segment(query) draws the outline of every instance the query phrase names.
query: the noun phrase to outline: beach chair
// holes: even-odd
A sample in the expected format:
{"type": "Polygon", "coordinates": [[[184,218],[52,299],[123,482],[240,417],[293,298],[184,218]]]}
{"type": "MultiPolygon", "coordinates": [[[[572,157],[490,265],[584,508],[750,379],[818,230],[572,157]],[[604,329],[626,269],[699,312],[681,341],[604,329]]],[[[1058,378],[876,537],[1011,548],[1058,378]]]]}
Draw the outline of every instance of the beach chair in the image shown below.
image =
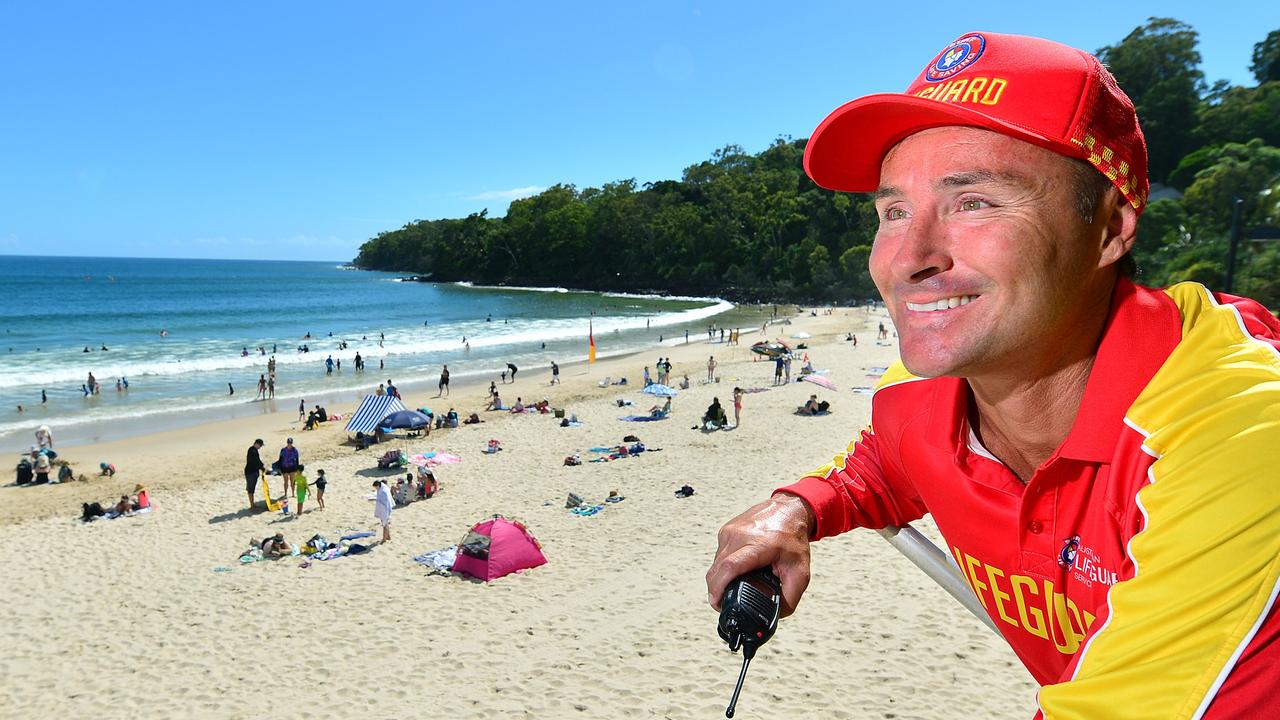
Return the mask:
{"type": "Polygon", "coordinates": [[[602,388],[609,387],[611,383],[611,376],[607,376],[600,381],[597,386],[602,388]]]}
{"type": "Polygon", "coordinates": [[[402,452],[398,449],[386,451],[383,456],[378,459],[377,464],[380,469],[387,469],[401,464],[402,456],[402,452]]]}

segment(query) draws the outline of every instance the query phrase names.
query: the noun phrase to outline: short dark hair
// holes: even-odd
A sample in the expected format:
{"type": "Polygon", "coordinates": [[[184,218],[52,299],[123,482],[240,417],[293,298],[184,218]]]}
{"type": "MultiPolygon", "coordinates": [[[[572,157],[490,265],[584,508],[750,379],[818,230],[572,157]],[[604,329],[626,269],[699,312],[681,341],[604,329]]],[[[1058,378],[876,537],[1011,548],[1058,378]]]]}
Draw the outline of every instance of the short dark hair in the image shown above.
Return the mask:
{"type": "Polygon", "coordinates": [[[265,444],[263,439],[259,438],[254,440],[254,444],[257,445],[261,445],[265,444]]]}
{"type": "MultiPolygon", "coordinates": [[[[1072,168],[1072,190],[1075,209],[1081,218],[1086,222],[1091,223],[1103,198],[1108,191],[1114,188],[1112,182],[1092,165],[1085,161],[1077,158],[1068,158],[1072,168]]],[[[1137,263],[1130,250],[1116,264],[1117,272],[1124,277],[1133,277],[1137,270],[1137,263]]]]}

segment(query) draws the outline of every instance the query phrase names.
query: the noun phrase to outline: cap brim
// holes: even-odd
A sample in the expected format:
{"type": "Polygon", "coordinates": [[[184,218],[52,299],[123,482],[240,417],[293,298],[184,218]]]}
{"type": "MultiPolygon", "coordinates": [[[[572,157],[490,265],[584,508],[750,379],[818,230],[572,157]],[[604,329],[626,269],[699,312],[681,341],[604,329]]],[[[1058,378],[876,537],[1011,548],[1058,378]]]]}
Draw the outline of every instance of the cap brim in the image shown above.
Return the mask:
{"type": "Polygon", "coordinates": [[[908,136],[931,128],[956,125],[984,128],[1026,141],[1061,154],[1077,156],[1081,153],[1070,145],[959,105],[897,93],[881,93],[862,97],[847,103],[830,113],[815,130],[807,143],[804,156],[804,170],[815,183],[826,189],[845,192],[872,192],[878,187],[882,161],[889,150],[908,136]]]}

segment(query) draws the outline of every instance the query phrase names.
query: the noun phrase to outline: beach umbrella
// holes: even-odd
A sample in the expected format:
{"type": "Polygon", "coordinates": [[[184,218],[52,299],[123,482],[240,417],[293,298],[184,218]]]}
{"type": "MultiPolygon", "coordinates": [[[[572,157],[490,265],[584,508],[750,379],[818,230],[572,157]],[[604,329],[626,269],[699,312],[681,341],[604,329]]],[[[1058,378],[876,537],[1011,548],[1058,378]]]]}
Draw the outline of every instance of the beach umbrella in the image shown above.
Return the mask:
{"type": "Polygon", "coordinates": [[[647,386],[641,392],[647,394],[662,397],[673,397],[678,395],[678,390],[669,386],[655,383],[647,386]]]}
{"type": "Polygon", "coordinates": [[[807,381],[833,391],[837,390],[836,384],[831,380],[825,376],[814,374],[802,375],[801,380],[807,381]]]}
{"type": "Polygon", "coordinates": [[[405,409],[388,415],[379,423],[380,427],[396,429],[417,429],[425,427],[429,425],[431,421],[429,417],[417,411],[405,409]]]}
{"type": "Polygon", "coordinates": [[[812,337],[811,333],[801,331],[795,333],[790,337],[797,339],[808,339],[812,337]]]}

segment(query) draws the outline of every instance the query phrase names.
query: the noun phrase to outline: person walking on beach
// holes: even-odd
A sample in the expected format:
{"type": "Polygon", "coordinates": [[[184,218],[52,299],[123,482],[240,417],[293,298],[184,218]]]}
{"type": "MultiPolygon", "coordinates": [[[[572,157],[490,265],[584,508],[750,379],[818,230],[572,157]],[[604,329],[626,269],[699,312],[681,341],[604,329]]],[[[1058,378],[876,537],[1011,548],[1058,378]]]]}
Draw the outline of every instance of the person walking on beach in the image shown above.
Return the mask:
{"type": "Polygon", "coordinates": [[[885,371],[870,402],[873,420],[832,463],[807,474],[725,524],[706,581],[711,604],[718,607],[731,580],[755,568],[771,567],[781,582],[781,614],[793,614],[811,579],[810,543],[861,527],[901,526],[929,514],[989,618],[1040,687],[1037,718],[1280,718],[1280,610],[1275,603],[1280,570],[1280,497],[1275,483],[1280,459],[1280,321],[1259,303],[1187,282],[1155,290],[1134,283],[1133,249],[1149,191],[1146,145],[1133,104],[1103,65],[1089,53],[1038,38],[974,31],[941,49],[903,94],[879,93],[844,104],[819,125],[805,147],[804,167],[817,186],[839,192],[872,192],[879,222],[868,265],[899,339],[900,359],[885,371]]]}
{"type": "Polygon", "coordinates": [[[300,464],[299,450],[294,446],[294,438],[288,437],[285,447],[280,450],[278,461],[278,465],[282,475],[284,489],[281,493],[286,495],[293,488],[294,478],[300,464]]]}
{"type": "Polygon", "coordinates": [[[559,376],[560,374],[560,370],[558,365],[554,360],[551,363],[552,378],[550,384],[553,385],[559,384],[560,380],[559,376]]]}
{"type": "Polygon", "coordinates": [[[301,399],[300,400],[298,408],[298,421],[300,422],[304,420],[306,416],[305,398],[301,399]]]}
{"type": "Polygon", "coordinates": [[[449,392],[449,382],[450,376],[447,364],[443,365],[440,377],[437,397],[440,397],[441,395],[448,396],[449,392]]]}
{"type": "Polygon", "coordinates": [[[252,445],[248,448],[244,473],[246,484],[246,489],[250,509],[254,509],[256,487],[263,474],[265,467],[259,453],[265,442],[261,439],[256,439],[252,445]]]}
{"type": "Polygon", "coordinates": [[[707,381],[714,381],[714,372],[717,365],[714,356],[710,356],[707,365],[707,381]]]}
{"type": "Polygon", "coordinates": [[[374,480],[373,485],[376,492],[374,515],[381,525],[382,529],[381,543],[388,543],[391,538],[390,527],[392,510],[394,506],[394,501],[388,485],[382,480],[374,480]]]}
{"type": "Polygon", "coordinates": [[[516,378],[516,374],[518,370],[517,366],[511,363],[507,363],[507,367],[509,371],[510,375],[511,382],[514,383],[516,378]]]}

